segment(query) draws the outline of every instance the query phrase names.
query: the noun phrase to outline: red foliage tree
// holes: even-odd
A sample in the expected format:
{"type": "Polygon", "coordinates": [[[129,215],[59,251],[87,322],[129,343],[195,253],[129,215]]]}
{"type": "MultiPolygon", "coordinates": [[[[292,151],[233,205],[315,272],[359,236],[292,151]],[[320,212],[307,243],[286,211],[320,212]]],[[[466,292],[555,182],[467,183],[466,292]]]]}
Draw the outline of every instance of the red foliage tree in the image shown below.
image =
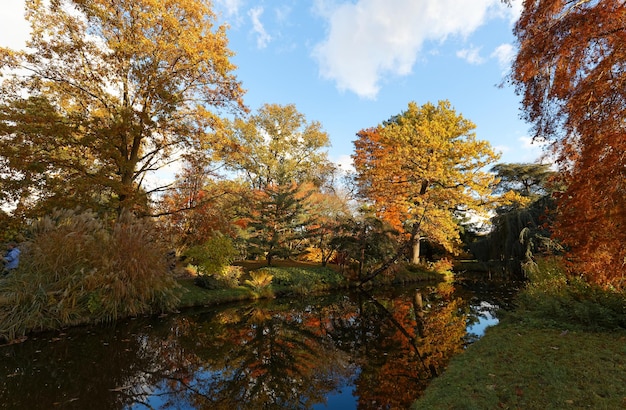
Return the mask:
{"type": "Polygon", "coordinates": [[[554,233],[569,249],[568,259],[573,273],[583,273],[591,282],[623,288],[626,268],[626,138],[626,5],[620,0],[539,0],[524,2],[524,9],[514,31],[519,43],[519,51],[513,66],[512,80],[523,99],[524,115],[533,124],[534,139],[550,139],[567,189],[558,194],[558,210],[554,233]]]}

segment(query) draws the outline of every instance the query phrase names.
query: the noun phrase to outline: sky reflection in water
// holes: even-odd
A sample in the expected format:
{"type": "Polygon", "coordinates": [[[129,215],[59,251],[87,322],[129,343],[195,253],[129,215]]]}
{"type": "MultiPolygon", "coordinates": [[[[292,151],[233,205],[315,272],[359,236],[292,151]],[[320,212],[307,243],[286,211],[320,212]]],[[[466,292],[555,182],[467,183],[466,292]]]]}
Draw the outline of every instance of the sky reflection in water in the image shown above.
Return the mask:
{"type": "Polygon", "coordinates": [[[77,328],[63,333],[40,335],[24,343],[0,348],[0,378],[7,381],[0,389],[0,408],[146,409],[190,409],[201,408],[224,409],[274,408],[349,409],[407,408],[425,388],[432,377],[440,373],[451,357],[481,335],[486,326],[497,323],[495,313],[501,303],[499,297],[477,296],[470,292],[456,290],[449,283],[437,286],[406,289],[372,295],[361,293],[328,295],[320,297],[284,299],[209,309],[200,309],[166,317],[130,320],[108,328],[77,328]]]}

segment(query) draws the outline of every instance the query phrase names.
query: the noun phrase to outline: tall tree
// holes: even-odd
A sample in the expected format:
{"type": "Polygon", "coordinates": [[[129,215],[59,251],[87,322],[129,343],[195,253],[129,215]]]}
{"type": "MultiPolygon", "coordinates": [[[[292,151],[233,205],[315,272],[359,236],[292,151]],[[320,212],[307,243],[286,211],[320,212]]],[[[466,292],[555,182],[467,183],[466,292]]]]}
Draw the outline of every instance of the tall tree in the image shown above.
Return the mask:
{"type": "Polygon", "coordinates": [[[306,225],[313,220],[313,194],[331,183],[334,170],[324,149],[329,146],[329,138],[319,122],[308,122],[303,114],[299,113],[294,105],[265,104],[254,114],[245,119],[237,118],[230,125],[231,143],[224,152],[224,159],[227,166],[240,174],[252,190],[255,200],[248,202],[247,215],[250,221],[250,243],[256,251],[264,253],[269,265],[273,258],[290,256],[300,251],[295,242],[304,239],[306,225]]]}
{"type": "Polygon", "coordinates": [[[176,179],[173,189],[163,196],[159,205],[159,214],[164,233],[170,235],[170,243],[180,252],[190,247],[205,243],[210,237],[221,234],[236,237],[236,213],[242,198],[250,191],[240,181],[222,180],[217,174],[215,169],[209,168],[200,163],[187,163],[176,179]]]}
{"type": "Polygon", "coordinates": [[[534,138],[552,140],[566,189],[557,196],[558,208],[554,232],[570,250],[569,259],[573,272],[586,274],[589,279],[600,284],[624,286],[626,251],[626,157],[626,69],[626,4],[620,0],[596,0],[570,1],[539,0],[524,2],[524,9],[514,31],[519,43],[519,51],[513,66],[512,81],[522,96],[525,118],[534,125],[534,138]]]}
{"type": "Polygon", "coordinates": [[[32,35],[24,52],[0,48],[0,69],[7,74],[0,89],[0,186],[9,199],[18,202],[18,209],[32,205],[32,201],[66,205],[69,201],[116,208],[145,207],[149,190],[143,185],[146,174],[171,161],[173,154],[205,151],[221,132],[223,124],[218,115],[220,109],[238,112],[245,110],[241,98],[244,93],[234,75],[224,26],[214,27],[215,16],[208,0],[57,0],[53,1],[33,0],[27,2],[26,16],[32,27],[32,35]]]}
{"type": "Polygon", "coordinates": [[[359,131],[353,158],[361,193],[374,203],[378,214],[408,236],[412,246],[412,262],[418,263],[420,242],[425,239],[442,245],[451,252],[459,242],[459,228],[457,222],[459,213],[471,211],[482,212],[484,198],[489,192],[494,176],[483,169],[497,159],[488,142],[477,140],[473,131],[475,125],[455,112],[448,101],[440,101],[437,106],[429,103],[419,107],[414,102],[410,103],[407,110],[375,128],[359,131]]]}
{"type": "Polygon", "coordinates": [[[298,185],[294,183],[290,185],[272,185],[263,190],[256,190],[247,212],[249,216],[249,227],[251,231],[249,242],[252,248],[251,252],[255,254],[264,255],[269,267],[275,257],[287,258],[302,252],[303,248],[299,246],[306,235],[305,227],[309,222],[309,199],[315,189],[309,184],[298,185]]]}
{"type": "Polygon", "coordinates": [[[231,123],[232,139],[231,149],[226,156],[226,162],[233,169],[240,172],[253,188],[262,190],[269,186],[308,182],[313,182],[318,186],[323,185],[332,173],[333,169],[324,150],[330,145],[328,135],[317,121],[308,122],[303,114],[299,113],[294,105],[265,104],[257,112],[246,119],[237,118],[231,123]]]}
{"type": "Polygon", "coordinates": [[[508,164],[504,163],[495,165],[491,170],[496,174],[497,182],[493,192],[500,195],[494,200],[498,205],[496,215],[491,219],[493,228],[488,234],[471,243],[470,248],[476,257],[495,271],[503,271],[506,275],[521,279],[525,279],[524,264],[531,262],[536,255],[560,250],[559,244],[550,239],[549,223],[553,217],[554,203],[552,196],[553,185],[551,180],[555,173],[549,164],[508,164]]]}
{"type": "Polygon", "coordinates": [[[492,167],[491,171],[495,173],[498,180],[495,191],[497,193],[503,194],[509,191],[513,191],[524,197],[535,199],[548,193],[547,184],[550,178],[554,176],[555,172],[550,169],[551,164],[535,163],[501,163],[492,167]]]}

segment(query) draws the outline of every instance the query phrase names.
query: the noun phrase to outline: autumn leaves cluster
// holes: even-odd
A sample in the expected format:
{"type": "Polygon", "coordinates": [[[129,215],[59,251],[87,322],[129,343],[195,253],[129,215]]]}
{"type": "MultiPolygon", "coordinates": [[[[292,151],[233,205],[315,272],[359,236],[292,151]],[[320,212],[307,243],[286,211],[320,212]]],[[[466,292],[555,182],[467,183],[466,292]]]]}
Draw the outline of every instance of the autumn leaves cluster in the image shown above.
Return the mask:
{"type": "MultiPolygon", "coordinates": [[[[461,221],[488,217],[493,207],[522,198],[514,193],[495,198],[491,191],[498,182],[491,168],[499,158],[487,142],[477,139],[472,122],[455,112],[449,102],[408,104],[407,110],[376,125],[367,123],[355,136],[354,172],[349,183],[338,183],[344,175],[325,156],[330,139],[318,122],[308,120],[291,105],[267,104],[251,115],[243,102],[244,90],[235,75],[224,26],[214,26],[215,17],[208,1],[59,0],[27,2],[27,16],[34,30],[26,51],[0,49],[1,88],[0,105],[0,185],[3,195],[5,233],[10,234],[31,219],[50,213],[55,208],[88,208],[108,217],[125,210],[157,219],[178,251],[193,246],[218,233],[232,238],[242,255],[273,258],[315,253],[324,263],[336,254],[340,242],[331,240],[350,231],[345,221],[358,221],[361,204],[398,233],[398,248],[413,262],[420,261],[420,245],[427,241],[453,253],[460,247],[461,221]],[[186,163],[174,184],[160,184],[149,176],[175,160],[186,163]]],[[[626,258],[625,160],[624,123],[625,101],[624,70],[626,35],[626,10],[622,1],[575,2],[543,0],[525,3],[523,13],[515,28],[520,48],[509,78],[523,98],[524,113],[537,138],[551,141],[559,170],[555,198],[557,202],[551,233],[563,243],[564,255],[573,273],[582,273],[596,283],[621,287],[626,258]]]]}

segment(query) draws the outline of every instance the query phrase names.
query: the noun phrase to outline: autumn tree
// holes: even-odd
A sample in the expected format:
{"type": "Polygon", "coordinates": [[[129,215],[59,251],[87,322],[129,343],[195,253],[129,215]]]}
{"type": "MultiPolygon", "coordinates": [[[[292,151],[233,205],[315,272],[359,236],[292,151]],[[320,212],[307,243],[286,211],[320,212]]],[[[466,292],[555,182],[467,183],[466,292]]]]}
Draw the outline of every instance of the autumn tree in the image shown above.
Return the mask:
{"type": "Polygon", "coordinates": [[[376,127],[360,131],[355,142],[354,164],[357,172],[357,181],[362,195],[373,203],[379,216],[407,235],[412,248],[411,261],[418,264],[420,243],[424,239],[444,246],[447,251],[454,251],[459,242],[459,228],[457,221],[463,212],[484,212],[483,200],[490,192],[493,176],[484,168],[498,159],[488,142],[477,140],[473,131],[475,125],[455,112],[448,101],[441,101],[436,105],[428,103],[420,107],[412,101],[407,110],[376,127]]]}
{"type": "Polygon", "coordinates": [[[269,186],[296,183],[313,182],[318,186],[323,185],[334,170],[327,157],[326,149],[330,144],[328,135],[317,121],[308,122],[303,114],[297,111],[295,105],[264,104],[255,114],[245,118],[237,118],[230,125],[232,136],[231,149],[226,156],[226,162],[229,167],[239,173],[253,188],[262,190],[269,186]]]}
{"type": "Polygon", "coordinates": [[[308,259],[318,261],[324,266],[336,256],[339,249],[338,245],[335,239],[345,234],[345,227],[347,222],[351,216],[351,212],[348,206],[347,198],[337,192],[323,192],[318,190],[310,196],[310,213],[311,217],[308,222],[305,235],[308,241],[309,252],[308,259]]]}
{"type": "Polygon", "coordinates": [[[238,211],[244,198],[248,192],[240,181],[223,179],[216,169],[205,165],[203,160],[199,162],[186,163],[182,170],[177,176],[172,188],[160,200],[157,210],[164,234],[169,236],[169,241],[179,253],[190,247],[203,244],[210,238],[216,235],[224,235],[233,238],[237,236],[238,211]]]}
{"type": "Polygon", "coordinates": [[[240,112],[244,109],[241,99],[243,92],[233,73],[235,66],[229,61],[233,54],[227,47],[225,26],[214,27],[215,16],[208,0],[60,0],[52,1],[34,0],[26,3],[26,17],[32,28],[32,35],[24,52],[0,48],[0,68],[5,76],[0,89],[0,186],[7,200],[17,203],[17,213],[37,204],[70,206],[74,203],[98,208],[115,209],[140,207],[144,212],[150,194],[164,187],[145,185],[146,175],[174,159],[176,154],[204,153],[210,147],[217,146],[223,125],[218,115],[221,110],[240,112]]]}
{"type": "Polygon", "coordinates": [[[229,148],[224,151],[224,161],[228,168],[236,172],[250,187],[254,200],[249,201],[246,216],[250,221],[251,234],[250,241],[256,252],[264,253],[269,265],[274,257],[280,256],[284,257],[298,253],[301,249],[293,241],[300,242],[306,233],[307,220],[312,218],[312,194],[328,187],[334,170],[325,150],[329,145],[329,137],[317,121],[308,122],[303,114],[299,113],[293,104],[283,106],[275,104],[265,104],[254,114],[246,118],[238,118],[232,121],[229,128],[231,137],[229,148]]]}
{"type": "Polygon", "coordinates": [[[538,0],[524,3],[524,10],[514,29],[519,45],[519,51],[514,62],[511,79],[522,98],[525,118],[533,125],[534,138],[551,140],[565,189],[557,195],[558,206],[554,232],[569,249],[568,261],[573,272],[585,274],[591,281],[601,284],[622,287],[626,266],[626,189],[624,183],[626,179],[626,126],[624,122],[626,115],[626,38],[626,4],[619,0],[559,1],[538,0]]]}

